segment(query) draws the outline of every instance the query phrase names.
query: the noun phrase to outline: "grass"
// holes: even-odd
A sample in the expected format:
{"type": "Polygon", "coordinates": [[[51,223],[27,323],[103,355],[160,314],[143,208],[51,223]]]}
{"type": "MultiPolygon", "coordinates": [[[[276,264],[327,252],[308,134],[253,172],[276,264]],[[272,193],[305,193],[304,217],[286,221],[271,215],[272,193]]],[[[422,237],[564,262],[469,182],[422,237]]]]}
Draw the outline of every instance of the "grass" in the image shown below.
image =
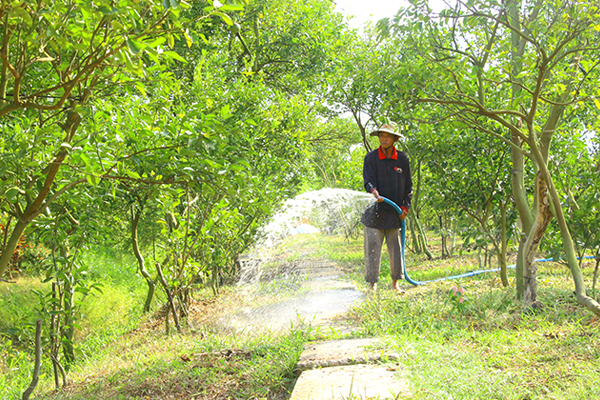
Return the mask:
{"type": "MultiPolygon", "coordinates": [[[[496,272],[459,280],[437,282],[417,287],[405,285],[406,295],[399,297],[389,289],[389,264],[384,254],[379,289],[350,311],[346,317],[350,324],[360,329],[359,336],[380,337],[400,355],[400,363],[416,399],[581,399],[600,398],[600,326],[590,313],[576,303],[568,270],[558,263],[539,263],[538,296],[545,307],[534,312],[523,309],[515,296],[513,287],[503,288],[496,272]],[[452,288],[464,288],[463,294],[452,288]]],[[[272,304],[293,294],[299,286],[294,280],[271,279],[247,288],[226,287],[217,298],[204,291],[196,294],[188,329],[182,334],[165,336],[164,313],[160,307],[151,316],[143,317],[136,310],[141,306],[145,287],[131,264],[98,259],[90,271],[105,280],[104,294],[86,300],[84,324],[78,334],[80,360],[69,373],[70,386],[54,393],[47,364],[35,398],[51,399],[287,399],[295,378],[294,367],[306,341],[340,337],[336,332],[299,325],[283,332],[240,330],[221,324],[235,310],[272,304]]],[[[28,290],[39,285],[35,279],[24,279],[17,285],[0,286],[0,328],[5,336],[0,341],[0,398],[18,398],[28,383],[33,357],[25,350],[28,338],[19,348],[5,338],[8,327],[20,326],[35,317],[35,298],[28,290]]],[[[270,276],[276,277],[297,263],[328,259],[343,268],[359,287],[365,288],[362,237],[348,240],[340,236],[299,235],[289,239],[270,266],[270,276]]],[[[423,256],[407,253],[407,263],[412,279],[425,280],[479,269],[476,253],[468,253],[448,259],[426,260],[423,256]]],[[[587,282],[591,281],[592,267],[584,265],[587,282]]]]}
{"type": "MultiPolygon", "coordinates": [[[[351,312],[351,318],[371,335],[385,337],[401,355],[401,362],[406,368],[415,398],[430,399],[581,399],[600,398],[600,368],[598,344],[600,327],[591,314],[576,303],[569,274],[565,267],[556,263],[539,263],[539,298],[545,307],[531,314],[515,298],[514,287],[502,288],[497,272],[454,281],[444,281],[408,289],[405,296],[399,298],[388,290],[380,290],[351,312]],[[462,303],[456,302],[453,287],[464,287],[466,300],[462,303]]],[[[445,260],[438,259],[430,261],[410,253],[407,257],[407,265],[413,279],[423,280],[466,272],[477,267],[476,254],[445,260]]],[[[590,283],[592,268],[584,269],[590,283]]],[[[357,242],[351,245],[358,251],[363,243],[357,242]]],[[[338,257],[337,251],[331,251],[331,257],[338,257]]],[[[361,264],[356,263],[356,270],[361,271],[361,264]]],[[[384,281],[390,277],[381,276],[384,281]]]]}
{"type": "Polygon", "coordinates": [[[221,398],[248,399],[272,398],[273,394],[286,391],[293,377],[292,371],[304,341],[303,330],[295,330],[284,336],[267,335],[260,337],[240,337],[233,335],[203,333],[167,336],[154,332],[143,335],[132,334],[97,356],[93,365],[84,365],[73,372],[71,378],[75,383],[64,390],[44,398],[51,399],[184,399],[192,398],[205,399],[221,398]]]}

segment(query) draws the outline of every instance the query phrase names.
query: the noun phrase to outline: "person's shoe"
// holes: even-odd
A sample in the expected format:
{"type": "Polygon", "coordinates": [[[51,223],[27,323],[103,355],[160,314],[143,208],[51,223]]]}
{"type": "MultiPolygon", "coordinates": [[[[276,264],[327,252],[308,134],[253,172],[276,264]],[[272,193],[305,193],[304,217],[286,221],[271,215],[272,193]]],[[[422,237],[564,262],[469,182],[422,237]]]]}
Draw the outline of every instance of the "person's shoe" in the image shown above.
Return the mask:
{"type": "Polygon", "coordinates": [[[403,295],[401,294],[405,294],[405,291],[399,287],[398,282],[397,280],[393,280],[392,283],[392,289],[397,293],[403,295]]]}

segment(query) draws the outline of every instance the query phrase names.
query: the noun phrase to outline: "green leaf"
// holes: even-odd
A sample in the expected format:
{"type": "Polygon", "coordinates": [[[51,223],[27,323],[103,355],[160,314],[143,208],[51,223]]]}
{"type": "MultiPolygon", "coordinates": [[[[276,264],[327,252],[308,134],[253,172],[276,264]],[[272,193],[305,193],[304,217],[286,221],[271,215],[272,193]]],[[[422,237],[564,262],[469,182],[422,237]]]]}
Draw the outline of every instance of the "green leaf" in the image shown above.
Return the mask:
{"type": "Polygon", "coordinates": [[[149,46],[151,48],[155,48],[161,45],[167,41],[167,39],[163,36],[162,36],[155,39],[151,42],[145,42],[145,45],[149,46]]]}
{"type": "Polygon", "coordinates": [[[142,48],[140,44],[132,39],[131,38],[127,38],[126,43],[127,41],[127,45],[132,54],[138,54],[142,48]]]}
{"type": "Polygon", "coordinates": [[[19,192],[19,188],[15,187],[11,187],[13,188],[9,188],[5,193],[6,198],[10,201],[14,199],[19,192]]]}
{"type": "MultiPolygon", "coordinates": [[[[73,46],[74,49],[78,50],[83,51],[87,50],[89,45],[86,43],[75,43],[73,46]]],[[[46,61],[46,58],[41,58],[43,59],[38,59],[38,61],[46,61]]],[[[52,59],[47,60],[50,61],[52,61],[52,59]]]]}
{"type": "Polygon", "coordinates": [[[147,97],[146,90],[146,89],[145,85],[141,82],[138,81],[134,83],[136,87],[144,97],[147,97]]]}
{"type": "Polygon", "coordinates": [[[240,11],[244,9],[244,7],[240,5],[236,5],[226,4],[221,7],[221,10],[234,11],[240,11]]]}
{"type": "Polygon", "coordinates": [[[103,285],[101,283],[97,283],[90,286],[91,291],[92,290],[94,290],[99,293],[102,294],[104,293],[102,289],[103,285]]]}
{"type": "Polygon", "coordinates": [[[221,118],[226,119],[230,117],[231,116],[230,111],[230,107],[228,104],[223,107],[222,106],[221,113],[221,118]]]}
{"type": "Polygon", "coordinates": [[[29,13],[24,8],[18,7],[13,7],[11,11],[16,15],[23,19],[24,22],[29,26],[33,25],[33,21],[29,13]]]}
{"type": "Polygon", "coordinates": [[[105,15],[112,15],[114,14],[113,10],[110,7],[103,5],[99,7],[98,6],[98,11],[99,11],[105,15]]]}
{"type": "Polygon", "coordinates": [[[170,2],[170,0],[163,0],[163,7],[165,11],[169,9],[171,5],[170,2]]]}
{"type": "Polygon", "coordinates": [[[215,12],[214,15],[220,16],[226,24],[231,25],[229,26],[233,25],[233,21],[230,16],[224,13],[220,12],[215,12]]]}
{"type": "Polygon", "coordinates": [[[134,179],[139,179],[141,178],[139,174],[137,172],[129,170],[124,170],[125,174],[134,179]]]}
{"type": "Polygon", "coordinates": [[[146,53],[148,56],[155,64],[160,65],[160,61],[158,57],[158,52],[154,49],[150,47],[146,49],[146,53]]]}
{"type": "Polygon", "coordinates": [[[93,186],[95,186],[99,184],[101,180],[100,177],[97,176],[92,174],[88,174],[87,176],[86,174],[86,179],[89,184],[93,186]]]}
{"type": "Polygon", "coordinates": [[[137,70],[133,64],[128,52],[123,49],[120,52],[121,57],[125,64],[128,70],[133,71],[137,70]]]}
{"type": "Polygon", "coordinates": [[[180,61],[184,63],[187,63],[187,61],[177,53],[174,51],[166,51],[162,53],[162,55],[170,59],[174,59],[180,61]]]}
{"type": "MultiPolygon", "coordinates": [[[[142,27],[138,19],[133,15],[131,15],[130,18],[130,20],[134,27],[134,31],[137,33],[139,33],[142,29],[142,27]]],[[[138,13],[137,17],[140,18],[139,14],[138,13]]]]}
{"type": "Polygon", "coordinates": [[[600,108],[600,100],[596,99],[594,99],[594,103],[599,110],[600,108]]]}
{"type": "Polygon", "coordinates": [[[250,164],[247,160],[243,159],[239,159],[241,160],[237,160],[236,164],[240,164],[245,166],[247,168],[251,168],[250,164]]]}
{"type": "Polygon", "coordinates": [[[179,5],[179,0],[170,0],[170,4],[172,7],[173,8],[177,8],[179,5]]]}

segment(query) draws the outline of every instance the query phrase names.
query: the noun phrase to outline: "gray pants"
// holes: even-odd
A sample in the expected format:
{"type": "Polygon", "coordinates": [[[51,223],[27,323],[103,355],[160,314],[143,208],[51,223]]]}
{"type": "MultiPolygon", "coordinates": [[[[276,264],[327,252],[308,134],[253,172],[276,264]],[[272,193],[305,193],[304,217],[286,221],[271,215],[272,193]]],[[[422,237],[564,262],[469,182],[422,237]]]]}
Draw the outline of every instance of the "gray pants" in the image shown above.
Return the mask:
{"type": "Polygon", "coordinates": [[[397,280],[404,279],[404,269],[401,252],[399,233],[399,229],[382,230],[364,227],[364,245],[366,269],[365,281],[371,283],[376,283],[379,279],[381,252],[384,237],[386,242],[390,261],[391,275],[392,280],[397,280]]]}

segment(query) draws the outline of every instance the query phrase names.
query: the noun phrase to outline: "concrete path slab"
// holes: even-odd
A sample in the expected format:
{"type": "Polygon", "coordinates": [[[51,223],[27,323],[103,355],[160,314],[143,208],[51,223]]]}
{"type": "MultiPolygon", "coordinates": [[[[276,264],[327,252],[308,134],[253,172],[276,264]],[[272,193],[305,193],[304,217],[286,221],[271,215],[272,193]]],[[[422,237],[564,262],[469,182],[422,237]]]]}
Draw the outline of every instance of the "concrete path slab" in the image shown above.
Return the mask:
{"type": "Polygon", "coordinates": [[[352,365],[310,370],[302,372],[296,383],[290,400],[346,400],[350,399],[359,400],[376,399],[380,400],[387,399],[404,399],[413,397],[406,381],[398,377],[400,371],[398,367],[393,368],[376,365],[352,365]]]}
{"type": "Polygon", "coordinates": [[[364,364],[381,360],[395,361],[399,358],[397,353],[390,353],[386,351],[385,347],[378,339],[366,338],[364,339],[358,339],[336,340],[310,344],[302,353],[299,361],[295,368],[302,371],[316,368],[357,364],[364,364]]]}

